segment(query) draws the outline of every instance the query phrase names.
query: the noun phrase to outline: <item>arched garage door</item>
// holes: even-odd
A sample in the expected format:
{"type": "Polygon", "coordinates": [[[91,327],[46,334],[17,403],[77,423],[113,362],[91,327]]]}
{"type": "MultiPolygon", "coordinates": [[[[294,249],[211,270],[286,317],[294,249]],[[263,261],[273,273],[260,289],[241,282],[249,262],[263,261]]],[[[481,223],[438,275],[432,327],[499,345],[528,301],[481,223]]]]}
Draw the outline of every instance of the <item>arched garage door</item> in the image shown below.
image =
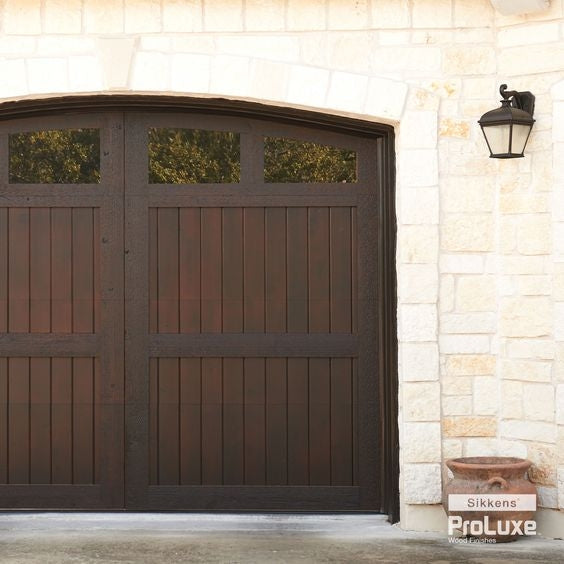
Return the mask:
{"type": "Polygon", "coordinates": [[[388,189],[382,137],[240,116],[205,113],[108,112],[12,120],[1,125],[0,294],[0,505],[5,508],[70,508],[297,510],[381,510],[385,448],[383,413],[385,337],[383,303],[382,192],[388,189]]]}

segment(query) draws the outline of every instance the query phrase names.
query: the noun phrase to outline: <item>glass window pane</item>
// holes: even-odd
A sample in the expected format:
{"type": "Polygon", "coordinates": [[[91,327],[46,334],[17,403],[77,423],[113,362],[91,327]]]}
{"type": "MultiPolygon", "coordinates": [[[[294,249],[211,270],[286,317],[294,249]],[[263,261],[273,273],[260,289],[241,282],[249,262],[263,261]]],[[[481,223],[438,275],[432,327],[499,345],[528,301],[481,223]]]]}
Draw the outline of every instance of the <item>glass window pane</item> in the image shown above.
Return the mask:
{"type": "Polygon", "coordinates": [[[266,137],[264,147],[264,174],[266,182],[305,183],[351,183],[357,181],[357,155],[355,151],[290,138],[266,137]]]}
{"type": "Polygon", "coordinates": [[[68,183],[100,183],[100,134],[98,129],[67,129],[18,133],[9,135],[9,183],[47,183],[51,184],[68,183]]]}
{"type": "Polygon", "coordinates": [[[149,183],[181,184],[210,183],[240,183],[240,137],[239,133],[214,131],[171,128],[150,128],[148,149],[149,155],[149,183]]]}

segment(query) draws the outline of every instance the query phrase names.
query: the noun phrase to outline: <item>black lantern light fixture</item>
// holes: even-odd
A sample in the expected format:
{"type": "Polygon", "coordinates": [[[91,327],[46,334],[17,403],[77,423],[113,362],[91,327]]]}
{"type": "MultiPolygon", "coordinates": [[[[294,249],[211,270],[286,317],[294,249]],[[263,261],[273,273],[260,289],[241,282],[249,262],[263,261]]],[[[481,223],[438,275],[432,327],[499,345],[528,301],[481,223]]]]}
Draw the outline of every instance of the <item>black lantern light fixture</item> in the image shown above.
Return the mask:
{"type": "Polygon", "coordinates": [[[535,96],[530,92],[507,91],[507,85],[503,83],[500,87],[501,101],[501,107],[487,112],[478,121],[484,134],[490,153],[490,158],[519,158],[524,156],[524,152],[534,121],[533,117],[535,102],[535,96]]]}

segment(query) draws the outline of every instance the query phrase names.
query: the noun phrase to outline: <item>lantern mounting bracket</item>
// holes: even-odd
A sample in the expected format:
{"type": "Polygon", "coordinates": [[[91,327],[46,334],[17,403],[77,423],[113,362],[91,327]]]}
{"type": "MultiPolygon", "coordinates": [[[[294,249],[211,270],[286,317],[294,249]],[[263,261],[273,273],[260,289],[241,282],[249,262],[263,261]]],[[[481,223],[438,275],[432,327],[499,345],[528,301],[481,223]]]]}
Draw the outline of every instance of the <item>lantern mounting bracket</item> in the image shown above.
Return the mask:
{"type": "Polygon", "coordinates": [[[529,91],[519,92],[514,90],[510,91],[507,90],[507,84],[501,84],[499,91],[503,99],[502,102],[508,101],[512,108],[513,107],[527,112],[532,116],[534,115],[535,103],[535,96],[529,91]]]}

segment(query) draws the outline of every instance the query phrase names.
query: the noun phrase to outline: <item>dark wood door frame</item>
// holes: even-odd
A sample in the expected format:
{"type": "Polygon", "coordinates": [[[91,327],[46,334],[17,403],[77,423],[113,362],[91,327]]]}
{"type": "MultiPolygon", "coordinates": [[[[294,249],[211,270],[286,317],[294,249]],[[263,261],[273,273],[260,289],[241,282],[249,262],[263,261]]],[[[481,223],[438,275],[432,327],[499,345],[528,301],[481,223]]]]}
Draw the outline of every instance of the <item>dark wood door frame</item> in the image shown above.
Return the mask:
{"type": "MultiPolygon", "coordinates": [[[[59,113],[127,112],[133,110],[144,112],[150,111],[207,114],[273,120],[277,122],[329,130],[378,140],[379,205],[375,217],[367,217],[367,221],[374,221],[377,228],[376,249],[365,249],[365,252],[376,252],[378,257],[377,271],[372,274],[378,289],[378,301],[375,315],[377,319],[379,344],[377,358],[380,376],[378,384],[379,437],[373,437],[381,443],[380,472],[380,488],[381,511],[388,514],[392,522],[399,519],[399,498],[398,489],[399,467],[399,447],[397,423],[397,370],[395,236],[396,232],[395,211],[395,169],[394,132],[391,126],[306,111],[281,108],[246,102],[166,96],[109,95],[79,96],[10,102],[0,105],[0,120],[6,120],[59,113]]],[[[128,441],[135,441],[137,437],[131,436],[128,441]]]]}

